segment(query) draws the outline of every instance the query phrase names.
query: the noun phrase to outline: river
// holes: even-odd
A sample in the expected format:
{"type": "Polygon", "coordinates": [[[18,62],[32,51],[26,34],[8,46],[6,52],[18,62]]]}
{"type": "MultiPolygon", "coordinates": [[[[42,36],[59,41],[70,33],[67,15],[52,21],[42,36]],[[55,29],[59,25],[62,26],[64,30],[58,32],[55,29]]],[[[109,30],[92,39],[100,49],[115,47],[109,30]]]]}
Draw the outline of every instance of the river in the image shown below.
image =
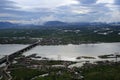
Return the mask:
{"type": "MultiPolygon", "coordinates": [[[[68,60],[74,60],[76,57],[81,56],[95,56],[107,54],[112,54],[116,52],[119,52],[120,54],[120,43],[97,43],[95,44],[88,44],[72,45],[73,44],[65,45],[59,45],[55,46],[55,45],[46,46],[42,46],[40,45],[25,53],[23,54],[25,55],[29,55],[35,53],[36,53],[41,56],[46,57],[48,57],[52,59],[58,59],[56,58],[68,60]]],[[[0,54],[1,58],[2,56],[10,54],[27,46],[29,45],[17,44],[3,44],[5,45],[0,44],[0,54]]]]}

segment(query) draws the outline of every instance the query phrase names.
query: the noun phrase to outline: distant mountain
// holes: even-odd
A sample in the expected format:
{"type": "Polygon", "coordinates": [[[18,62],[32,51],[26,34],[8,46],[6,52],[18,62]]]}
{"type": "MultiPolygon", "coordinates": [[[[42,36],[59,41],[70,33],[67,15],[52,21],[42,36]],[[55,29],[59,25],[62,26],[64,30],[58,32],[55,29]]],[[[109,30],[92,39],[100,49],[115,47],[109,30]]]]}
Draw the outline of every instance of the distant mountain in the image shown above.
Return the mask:
{"type": "Polygon", "coordinates": [[[112,23],[109,24],[112,25],[120,26],[120,22],[114,22],[112,23]]]}
{"type": "Polygon", "coordinates": [[[86,26],[103,26],[104,24],[104,26],[109,24],[105,23],[99,22],[72,22],[70,23],[58,21],[47,21],[49,22],[45,22],[44,25],[45,26],[80,26],[78,27],[83,26],[81,27],[86,26]]]}
{"type": "Polygon", "coordinates": [[[11,28],[17,26],[17,24],[15,24],[8,22],[0,22],[0,28],[11,28]]]}
{"type": "Polygon", "coordinates": [[[36,26],[32,24],[20,24],[7,22],[0,22],[0,29],[13,28],[35,28],[36,26]]]}
{"type": "Polygon", "coordinates": [[[95,26],[99,27],[106,26],[120,26],[120,22],[114,23],[109,23],[95,22],[74,22],[70,23],[59,21],[50,21],[46,22],[42,25],[26,24],[18,24],[7,22],[0,22],[0,29],[9,28],[41,28],[44,26],[48,27],[46,26],[51,27],[71,27],[75,26],[78,27],[82,27],[95,26]]]}
{"type": "Polygon", "coordinates": [[[69,23],[58,21],[47,21],[49,22],[45,22],[44,25],[47,26],[60,26],[67,25],[69,23]]]}

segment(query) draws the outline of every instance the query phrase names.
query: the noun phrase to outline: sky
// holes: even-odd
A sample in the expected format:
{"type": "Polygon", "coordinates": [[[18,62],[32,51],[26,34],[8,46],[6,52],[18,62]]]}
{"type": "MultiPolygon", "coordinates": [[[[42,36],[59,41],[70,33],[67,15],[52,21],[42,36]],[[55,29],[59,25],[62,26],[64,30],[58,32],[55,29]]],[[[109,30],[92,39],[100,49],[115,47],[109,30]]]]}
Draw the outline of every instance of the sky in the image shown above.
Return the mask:
{"type": "Polygon", "coordinates": [[[5,22],[19,23],[28,24],[41,24],[47,21],[55,21],[72,22],[120,22],[120,0],[0,0],[0,21],[5,22]]]}

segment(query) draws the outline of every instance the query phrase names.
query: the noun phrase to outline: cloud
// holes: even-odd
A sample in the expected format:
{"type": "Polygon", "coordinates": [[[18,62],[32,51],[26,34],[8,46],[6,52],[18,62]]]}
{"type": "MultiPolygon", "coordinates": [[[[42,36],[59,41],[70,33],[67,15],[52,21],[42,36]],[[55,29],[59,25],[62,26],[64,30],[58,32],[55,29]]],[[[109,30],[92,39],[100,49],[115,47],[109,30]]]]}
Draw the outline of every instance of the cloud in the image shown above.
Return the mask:
{"type": "Polygon", "coordinates": [[[120,0],[115,0],[115,4],[120,6],[120,0]]]}
{"type": "Polygon", "coordinates": [[[74,0],[36,0],[38,1],[30,0],[10,0],[16,2],[17,4],[15,5],[21,8],[21,10],[25,10],[30,9],[31,10],[37,8],[55,8],[61,6],[75,4],[79,3],[78,2],[74,0]]]}
{"type": "Polygon", "coordinates": [[[73,10],[74,13],[79,14],[87,14],[91,11],[87,10],[73,10]]]}
{"type": "Polygon", "coordinates": [[[4,20],[16,23],[27,23],[40,24],[44,22],[52,20],[56,20],[70,22],[82,22],[103,21],[107,22],[116,21],[120,21],[120,17],[118,17],[120,12],[120,8],[119,4],[120,4],[119,0],[35,0],[37,1],[33,0],[0,0],[0,21],[4,20]]]}
{"type": "Polygon", "coordinates": [[[96,3],[97,0],[77,0],[82,4],[92,4],[96,3]]]}
{"type": "Polygon", "coordinates": [[[13,7],[14,2],[6,0],[0,0],[0,8],[3,9],[1,8],[6,8],[13,7]]]}
{"type": "Polygon", "coordinates": [[[15,9],[20,7],[15,6],[16,3],[12,1],[8,0],[0,0],[0,10],[4,10],[3,11],[8,9],[12,9],[10,8],[15,9]]]}
{"type": "Polygon", "coordinates": [[[120,21],[120,15],[119,17],[120,13],[120,12],[111,12],[107,13],[103,16],[99,17],[98,20],[95,21],[100,22],[107,22],[105,21],[110,22],[116,22],[120,21]],[[110,17],[105,17],[108,16],[110,17]]]}
{"type": "Polygon", "coordinates": [[[101,3],[113,4],[114,2],[114,0],[97,0],[96,4],[97,2],[98,4],[101,3]]]}
{"type": "Polygon", "coordinates": [[[6,18],[4,17],[9,18],[7,17],[19,18],[23,16],[19,16],[15,14],[4,13],[0,13],[0,17],[6,18]]]}

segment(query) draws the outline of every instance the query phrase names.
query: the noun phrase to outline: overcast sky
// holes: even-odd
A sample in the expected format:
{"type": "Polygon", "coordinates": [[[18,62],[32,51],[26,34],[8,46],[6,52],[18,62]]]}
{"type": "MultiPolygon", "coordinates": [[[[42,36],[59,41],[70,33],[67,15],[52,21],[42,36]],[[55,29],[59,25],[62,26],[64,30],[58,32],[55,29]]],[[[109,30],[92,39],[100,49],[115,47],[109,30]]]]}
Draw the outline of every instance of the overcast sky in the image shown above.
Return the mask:
{"type": "Polygon", "coordinates": [[[27,23],[39,24],[48,21],[55,21],[53,20],[68,22],[103,22],[119,22],[120,20],[120,0],[0,0],[0,21],[7,21],[15,23],[22,23],[29,24],[27,23]]]}

